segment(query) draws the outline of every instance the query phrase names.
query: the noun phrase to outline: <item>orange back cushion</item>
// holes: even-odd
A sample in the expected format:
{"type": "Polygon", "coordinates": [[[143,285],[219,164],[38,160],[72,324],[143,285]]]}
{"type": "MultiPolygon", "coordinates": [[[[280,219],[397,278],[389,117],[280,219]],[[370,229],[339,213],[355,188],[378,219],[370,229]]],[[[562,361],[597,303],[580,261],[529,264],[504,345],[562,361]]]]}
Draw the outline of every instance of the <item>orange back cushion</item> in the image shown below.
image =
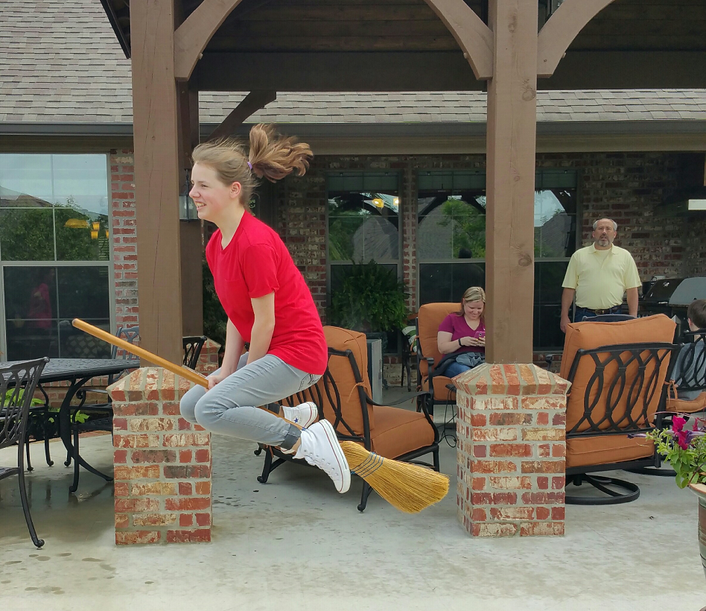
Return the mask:
{"type": "MultiPolygon", "coordinates": [[[[340,397],[330,396],[326,391],[323,377],[318,383],[323,398],[322,405],[324,417],[332,423],[336,422],[336,414],[332,402],[340,401],[342,418],[356,434],[364,434],[364,425],[362,409],[358,391],[358,386],[348,357],[329,354],[328,369],[334,380],[340,397]]],[[[363,381],[362,386],[368,396],[372,395],[367,370],[367,340],[364,334],[356,331],[330,326],[324,326],[324,333],[328,347],[340,351],[351,350],[363,381]]],[[[366,404],[370,428],[374,426],[372,405],[366,404]]],[[[339,424],[337,428],[341,434],[351,434],[343,425],[339,424]]]]}
{"type": "MultiPolygon", "coordinates": [[[[441,302],[439,303],[430,303],[421,306],[418,313],[418,324],[419,334],[418,338],[422,353],[425,358],[434,358],[434,363],[438,363],[442,356],[438,349],[437,341],[439,326],[446,316],[453,312],[457,312],[460,308],[460,303],[441,302]]],[[[428,367],[426,361],[420,361],[419,366],[422,375],[426,376],[428,372],[428,367]]]]}
{"type": "MultiPolygon", "coordinates": [[[[561,377],[568,378],[572,364],[579,349],[589,350],[612,345],[659,342],[671,345],[676,323],[664,315],[658,315],[618,322],[583,322],[568,324],[560,373],[561,377]]],[[[613,403],[608,394],[623,393],[613,413],[613,419],[618,420],[626,414],[630,383],[639,375],[639,363],[636,359],[628,367],[626,375],[628,386],[624,389],[610,385],[618,370],[618,364],[615,360],[605,367],[603,388],[595,380],[596,364],[591,356],[584,356],[575,372],[567,404],[567,431],[572,430],[584,415],[585,395],[589,391],[589,405],[595,405],[591,417],[593,423],[601,420],[606,412],[606,403],[613,403]]],[[[647,422],[637,422],[641,426],[648,425],[657,410],[670,359],[666,358],[660,363],[651,359],[643,373],[647,381],[659,365],[660,370],[657,374],[655,386],[643,385],[639,397],[631,397],[635,411],[640,410],[648,401],[647,422]]],[[[582,422],[578,431],[590,428],[590,422],[582,422]]],[[[629,353],[624,353],[620,356],[624,361],[628,360],[629,353]]],[[[610,423],[606,422],[599,428],[608,428],[610,423]]],[[[606,354],[599,357],[604,361],[606,354]]]]}

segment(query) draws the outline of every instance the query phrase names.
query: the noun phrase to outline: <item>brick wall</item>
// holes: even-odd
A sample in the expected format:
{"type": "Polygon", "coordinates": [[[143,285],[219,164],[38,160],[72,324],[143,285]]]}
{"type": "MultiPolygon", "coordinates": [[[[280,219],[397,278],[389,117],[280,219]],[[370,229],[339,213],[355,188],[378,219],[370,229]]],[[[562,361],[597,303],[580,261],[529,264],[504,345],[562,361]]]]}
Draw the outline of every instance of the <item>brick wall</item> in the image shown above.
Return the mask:
{"type": "Polygon", "coordinates": [[[134,161],[133,152],[129,150],[112,150],[109,159],[110,168],[113,236],[113,255],[115,299],[115,315],[117,327],[138,325],[137,263],[136,210],[134,176],[134,161]]]}

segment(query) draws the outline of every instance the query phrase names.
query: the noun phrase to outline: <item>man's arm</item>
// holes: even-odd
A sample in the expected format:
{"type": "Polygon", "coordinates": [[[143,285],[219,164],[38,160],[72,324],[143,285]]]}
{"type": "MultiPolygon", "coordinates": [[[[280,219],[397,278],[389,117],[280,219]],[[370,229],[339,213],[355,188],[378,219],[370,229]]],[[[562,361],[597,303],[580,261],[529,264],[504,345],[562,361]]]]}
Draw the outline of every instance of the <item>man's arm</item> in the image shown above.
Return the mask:
{"type": "Polygon", "coordinates": [[[561,304],[561,312],[560,327],[562,332],[566,333],[567,326],[570,322],[569,315],[569,311],[574,299],[575,293],[575,289],[569,288],[564,288],[563,290],[561,304]]]}
{"type": "Polygon", "coordinates": [[[626,290],[629,315],[637,318],[639,296],[638,295],[638,288],[636,287],[634,288],[630,288],[626,290]]]}

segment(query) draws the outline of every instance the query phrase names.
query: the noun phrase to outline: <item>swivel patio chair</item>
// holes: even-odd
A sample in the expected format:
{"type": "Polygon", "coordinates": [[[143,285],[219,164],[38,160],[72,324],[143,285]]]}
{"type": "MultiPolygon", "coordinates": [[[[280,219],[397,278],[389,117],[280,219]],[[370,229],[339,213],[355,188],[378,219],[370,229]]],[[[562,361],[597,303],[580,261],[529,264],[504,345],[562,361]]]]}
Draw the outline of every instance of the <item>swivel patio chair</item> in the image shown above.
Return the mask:
{"type": "Polygon", "coordinates": [[[694,413],[706,410],[706,334],[702,331],[684,333],[683,338],[688,342],[682,345],[678,357],[682,374],[670,389],[670,394],[666,403],[666,410],[670,413],[694,413]],[[700,391],[699,395],[693,399],[680,398],[679,393],[700,391]]]}
{"type": "MultiPolygon", "coordinates": [[[[327,370],[317,384],[302,392],[285,400],[286,404],[293,405],[308,401],[314,401],[318,407],[320,416],[330,421],[336,430],[339,439],[358,442],[370,451],[386,458],[423,464],[439,472],[439,456],[438,433],[424,406],[421,412],[377,404],[370,399],[371,389],[367,373],[367,349],[366,336],[362,333],[336,327],[324,326],[329,355],[327,370]],[[431,453],[431,463],[416,460],[431,453]]],[[[262,483],[266,483],[271,472],[285,462],[292,459],[275,448],[267,447],[262,475],[257,479],[262,483]]],[[[357,510],[364,511],[372,489],[365,481],[357,510]]]]}
{"type": "Polygon", "coordinates": [[[25,475],[24,452],[26,441],[26,429],[28,421],[30,405],[41,373],[49,359],[45,358],[17,363],[11,365],[0,367],[0,450],[17,444],[17,467],[7,468],[0,467],[0,480],[13,475],[18,475],[20,497],[25,519],[32,541],[37,548],[41,548],[44,544],[44,540],[38,538],[31,515],[25,483],[25,475]]]}
{"type": "Polygon", "coordinates": [[[609,504],[629,502],[639,498],[639,487],[633,483],[612,477],[600,477],[594,473],[618,469],[631,469],[658,466],[659,460],[653,442],[640,436],[654,428],[655,413],[665,405],[668,376],[678,347],[672,343],[675,323],[662,314],[654,316],[617,322],[581,322],[568,325],[560,375],[572,383],[567,401],[566,426],[566,454],[567,504],[609,504]],[[603,497],[576,495],[573,487],[588,483],[607,496],[603,497]]]}
{"type": "MultiPolygon", "coordinates": [[[[460,308],[459,303],[441,302],[422,305],[419,310],[417,318],[417,362],[418,390],[428,392],[428,394],[420,396],[418,403],[420,410],[423,403],[429,413],[433,418],[435,406],[441,405],[445,407],[455,405],[456,399],[456,393],[451,378],[444,375],[443,355],[439,352],[437,341],[439,326],[446,316],[460,308]]],[[[444,363],[450,363],[447,359],[444,363]]]]}

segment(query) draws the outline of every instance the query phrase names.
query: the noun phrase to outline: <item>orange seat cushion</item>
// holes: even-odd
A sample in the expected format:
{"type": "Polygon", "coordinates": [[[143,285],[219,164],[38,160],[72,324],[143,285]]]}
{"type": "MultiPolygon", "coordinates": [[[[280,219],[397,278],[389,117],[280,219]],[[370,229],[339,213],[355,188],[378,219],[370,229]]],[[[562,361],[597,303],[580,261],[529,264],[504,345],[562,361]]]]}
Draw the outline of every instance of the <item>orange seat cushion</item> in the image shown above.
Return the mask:
{"type": "Polygon", "coordinates": [[[651,457],[654,453],[654,445],[652,441],[645,438],[631,438],[621,435],[603,435],[605,436],[583,438],[579,437],[567,438],[566,468],[579,467],[626,462],[651,457]]]}
{"type": "Polygon", "coordinates": [[[447,302],[440,302],[438,303],[429,303],[421,306],[418,313],[418,341],[424,359],[420,359],[418,364],[421,375],[425,378],[428,374],[428,366],[425,358],[432,358],[435,364],[439,362],[443,356],[439,351],[437,342],[439,326],[449,314],[460,310],[460,302],[455,303],[447,302]]]}
{"type": "Polygon", "coordinates": [[[396,458],[412,451],[432,445],[435,441],[435,431],[423,413],[394,407],[382,406],[377,406],[373,408],[375,415],[375,427],[371,431],[372,451],[386,458],[396,458]]]}
{"type": "Polygon", "coordinates": [[[692,400],[686,400],[675,398],[668,398],[666,408],[667,411],[681,413],[693,413],[705,410],[706,408],[706,392],[702,392],[699,396],[692,400]]]}

